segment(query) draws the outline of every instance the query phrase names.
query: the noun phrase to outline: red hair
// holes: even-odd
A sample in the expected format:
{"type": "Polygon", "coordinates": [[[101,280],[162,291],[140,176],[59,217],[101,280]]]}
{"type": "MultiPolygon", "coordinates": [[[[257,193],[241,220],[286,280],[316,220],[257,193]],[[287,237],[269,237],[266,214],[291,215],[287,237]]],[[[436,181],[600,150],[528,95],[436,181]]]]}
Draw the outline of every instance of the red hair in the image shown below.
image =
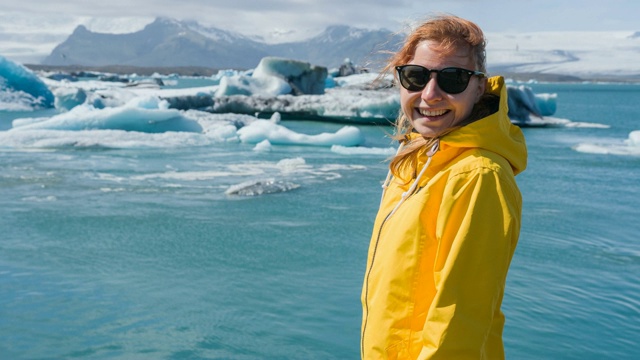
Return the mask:
{"type": "MultiPolygon", "coordinates": [[[[397,81],[397,75],[394,70],[396,66],[409,63],[414,57],[417,46],[424,41],[431,41],[437,44],[437,49],[445,55],[451,54],[461,49],[469,49],[469,55],[475,65],[475,70],[486,73],[486,40],[482,31],[475,23],[452,15],[440,15],[428,19],[409,34],[400,50],[393,55],[383,69],[381,74],[392,72],[397,81]]],[[[413,127],[409,118],[401,112],[396,121],[396,130],[393,138],[404,144],[403,149],[391,160],[390,167],[391,171],[397,176],[400,168],[405,165],[409,165],[410,155],[418,151],[425,146],[429,147],[437,138],[427,139],[420,137],[410,140],[408,134],[412,133],[413,127]]],[[[468,121],[475,120],[479,117],[473,116],[468,121]]]]}
{"type": "Polygon", "coordinates": [[[422,41],[432,41],[439,44],[438,48],[446,55],[452,53],[461,48],[465,48],[469,49],[471,57],[473,58],[477,71],[486,72],[486,56],[485,52],[486,42],[483,32],[476,24],[472,22],[453,15],[441,15],[431,18],[423,23],[411,32],[406,39],[404,44],[400,50],[390,59],[383,72],[393,70],[395,66],[407,64],[414,56],[416,48],[422,41]]]}

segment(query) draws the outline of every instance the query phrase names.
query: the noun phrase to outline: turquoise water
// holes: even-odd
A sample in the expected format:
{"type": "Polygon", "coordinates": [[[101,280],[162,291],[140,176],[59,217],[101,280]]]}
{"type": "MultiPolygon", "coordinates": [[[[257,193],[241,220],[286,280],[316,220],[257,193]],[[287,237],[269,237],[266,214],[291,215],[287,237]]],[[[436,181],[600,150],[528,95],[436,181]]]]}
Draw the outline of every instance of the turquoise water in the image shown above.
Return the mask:
{"type": "MultiPolygon", "coordinates": [[[[0,359],[353,359],[359,358],[360,291],[370,233],[386,168],[381,155],[342,155],[320,147],[274,146],[272,152],[255,152],[252,145],[232,143],[200,146],[133,148],[129,149],[79,148],[25,149],[0,146],[0,359]],[[234,197],[223,194],[230,185],[257,178],[285,179],[301,186],[293,191],[253,197],[234,197]]],[[[620,146],[633,130],[640,130],[639,85],[531,84],[535,92],[558,93],[558,117],[601,126],[537,128],[524,128],[529,148],[529,168],[517,178],[524,197],[523,230],[510,273],[503,307],[506,314],[505,345],[509,359],[635,359],[640,353],[640,245],[637,238],[640,231],[640,156],[577,152],[579,143],[604,149],[620,146]]],[[[282,124],[298,132],[310,134],[340,129],[340,125],[289,121],[282,124]]],[[[369,147],[389,146],[381,127],[361,127],[369,147]]],[[[6,131],[14,114],[0,114],[0,131],[6,131]]]]}

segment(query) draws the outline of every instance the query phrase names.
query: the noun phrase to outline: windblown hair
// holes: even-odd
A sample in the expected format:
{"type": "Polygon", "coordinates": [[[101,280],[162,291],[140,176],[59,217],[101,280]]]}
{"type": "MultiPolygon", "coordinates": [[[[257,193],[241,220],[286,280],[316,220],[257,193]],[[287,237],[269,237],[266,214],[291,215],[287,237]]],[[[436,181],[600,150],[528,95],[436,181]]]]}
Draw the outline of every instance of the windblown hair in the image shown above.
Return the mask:
{"type": "MultiPolygon", "coordinates": [[[[445,55],[451,54],[462,48],[467,48],[475,64],[476,70],[486,73],[486,41],[482,30],[473,22],[451,15],[440,15],[428,19],[409,34],[400,50],[391,57],[381,73],[393,73],[397,84],[398,81],[395,71],[395,66],[406,64],[413,59],[417,46],[424,41],[432,41],[438,44],[438,50],[445,55]]],[[[430,146],[437,138],[426,139],[422,137],[415,137],[410,141],[409,134],[414,130],[409,118],[401,111],[396,121],[394,139],[399,141],[402,145],[400,152],[391,160],[390,167],[393,174],[397,176],[401,167],[408,164],[407,162],[410,156],[426,146],[430,146]]],[[[494,95],[484,94],[480,100],[474,107],[470,116],[460,125],[463,126],[488,115],[495,111],[497,102],[494,95]]],[[[454,130],[449,128],[445,133],[454,130]]]]}

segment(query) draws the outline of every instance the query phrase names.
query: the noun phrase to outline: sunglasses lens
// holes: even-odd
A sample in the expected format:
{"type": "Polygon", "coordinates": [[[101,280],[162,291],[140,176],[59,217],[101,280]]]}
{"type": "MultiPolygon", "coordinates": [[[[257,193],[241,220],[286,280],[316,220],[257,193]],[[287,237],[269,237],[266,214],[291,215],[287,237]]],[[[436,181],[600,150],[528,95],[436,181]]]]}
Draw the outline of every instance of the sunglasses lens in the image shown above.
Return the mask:
{"type": "Polygon", "coordinates": [[[423,89],[426,85],[429,79],[429,72],[425,68],[418,66],[410,65],[399,68],[399,78],[402,86],[406,89],[410,91],[419,91],[423,89]]]}
{"type": "Polygon", "coordinates": [[[450,94],[457,94],[463,92],[467,87],[469,82],[472,75],[469,71],[463,69],[455,68],[446,68],[438,72],[437,78],[438,86],[444,91],[450,94]]]}
{"type": "Polygon", "coordinates": [[[409,91],[422,91],[430,80],[430,73],[434,72],[438,73],[436,77],[439,88],[443,91],[450,94],[458,94],[465,91],[473,74],[471,71],[460,68],[447,68],[440,70],[430,70],[418,65],[406,65],[397,67],[399,79],[402,86],[409,91]]]}

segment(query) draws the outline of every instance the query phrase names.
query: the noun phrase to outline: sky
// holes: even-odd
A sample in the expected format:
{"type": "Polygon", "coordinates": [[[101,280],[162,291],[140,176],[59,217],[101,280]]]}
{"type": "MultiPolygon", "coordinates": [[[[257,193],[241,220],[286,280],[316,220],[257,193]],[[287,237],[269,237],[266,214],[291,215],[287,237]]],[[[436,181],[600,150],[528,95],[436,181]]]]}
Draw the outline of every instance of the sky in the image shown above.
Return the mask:
{"type": "Polygon", "coordinates": [[[194,20],[207,27],[213,27],[250,36],[261,36],[263,40],[271,43],[302,40],[317,35],[330,25],[349,25],[354,27],[371,29],[382,28],[398,32],[434,13],[442,12],[454,14],[476,22],[485,32],[518,33],[549,31],[640,31],[640,24],[637,18],[640,13],[640,1],[636,0],[428,0],[421,1],[397,0],[370,0],[356,1],[334,0],[73,0],[56,1],[46,0],[0,0],[0,53],[8,57],[31,59],[48,53],[68,36],[78,24],[83,24],[95,32],[125,33],[139,30],[159,16],[180,20],[194,20]]]}
{"type": "Polygon", "coordinates": [[[334,0],[111,0],[68,0],[62,1],[40,0],[0,0],[0,7],[3,13],[34,17],[72,16],[109,18],[120,17],[153,17],[161,16],[184,20],[196,20],[202,24],[251,35],[275,31],[303,30],[308,31],[320,31],[329,25],[342,24],[366,28],[386,28],[393,31],[399,30],[407,22],[416,21],[432,12],[446,12],[470,19],[489,32],[503,32],[507,31],[526,32],[535,31],[640,30],[637,18],[640,13],[640,1],[634,0],[435,0],[414,1],[372,0],[356,1],[334,0]]]}

